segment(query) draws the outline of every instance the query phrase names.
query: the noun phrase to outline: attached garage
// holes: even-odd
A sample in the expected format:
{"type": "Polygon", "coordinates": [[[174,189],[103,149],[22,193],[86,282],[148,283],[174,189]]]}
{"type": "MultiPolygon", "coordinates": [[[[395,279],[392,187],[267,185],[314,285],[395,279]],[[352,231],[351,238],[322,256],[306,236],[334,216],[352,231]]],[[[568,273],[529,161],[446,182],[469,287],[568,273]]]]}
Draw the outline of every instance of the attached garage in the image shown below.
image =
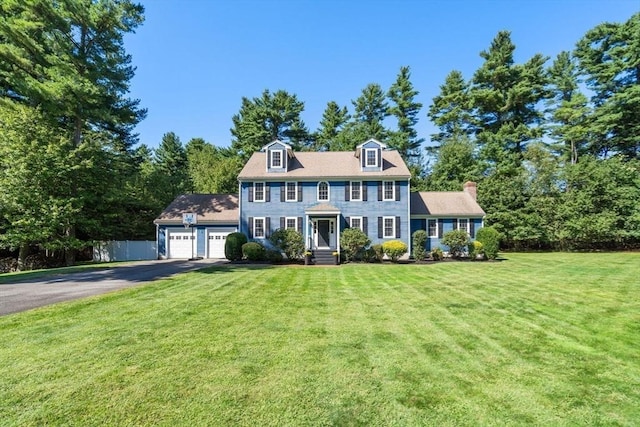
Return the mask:
{"type": "Polygon", "coordinates": [[[218,258],[225,258],[224,250],[227,235],[238,230],[238,199],[236,195],[230,194],[185,194],[177,197],[160,215],[154,222],[157,226],[158,258],[163,259],[218,258]],[[186,212],[195,217],[190,229],[185,229],[183,225],[183,216],[186,212]]]}
{"type": "Polygon", "coordinates": [[[225,250],[226,236],[233,231],[224,231],[208,230],[208,236],[207,240],[208,244],[207,257],[210,258],[225,258],[225,250]]]}
{"type": "Polygon", "coordinates": [[[173,230],[169,229],[167,233],[167,246],[168,258],[176,259],[191,258],[197,256],[197,235],[190,230],[186,231],[182,230],[173,230]]]}

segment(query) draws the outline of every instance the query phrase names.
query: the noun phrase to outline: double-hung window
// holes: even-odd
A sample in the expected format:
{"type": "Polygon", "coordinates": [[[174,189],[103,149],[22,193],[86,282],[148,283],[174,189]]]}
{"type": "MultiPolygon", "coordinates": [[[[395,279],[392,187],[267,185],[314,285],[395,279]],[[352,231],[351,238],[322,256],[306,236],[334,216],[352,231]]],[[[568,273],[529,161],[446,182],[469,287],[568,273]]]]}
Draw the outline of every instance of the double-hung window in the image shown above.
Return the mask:
{"type": "Polygon", "coordinates": [[[391,181],[383,181],[383,200],[386,201],[394,201],[395,199],[395,182],[391,181]]]}
{"type": "Polygon", "coordinates": [[[253,228],[253,237],[256,238],[265,238],[265,218],[263,217],[257,217],[252,220],[254,221],[253,228]]]}
{"type": "Polygon", "coordinates": [[[354,216],[350,217],[350,225],[349,223],[350,228],[356,228],[362,230],[360,231],[364,231],[363,228],[363,218],[360,216],[352,217],[354,216]]]}
{"type": "Polygon", "coordinates": [[[438,238],[438,220],[436,219],[428,219],[428,237],[434,238],[438,238]]]}
{"type": "Polygon", "coordinates": [[[329,201],[329,185],[327,182],[323,181],[318,183],[317,194],[317,200],[320,201],[329,201]]]}
{"type": "Polygon", "coordinates": [[[366,149],[364,150],[365,158],[365,166],[368,167],[377,167],[378,165],[378,150],[376,149],[366,149]]]}
{"type": "Polygon", "coordinates": [[[281,168],[284,166],[282,165],[283,151],[281,150],[271,150],[270,153],[270,168],[281,168]]]}
{"type": "Polygon", "coordinates": [[[255,182],[254,185],[254,199],[252,199],[256,202],[263,202],[266,200],[265,195],[265,183],[263,182],[255,182]]]}
{"type": "Polygon", "coordinates": [[[292,201],[297,201],[297,182],[287,182],[286,185],[286,196],[285,201],[289,202],[292,201]]]}
{"type": "Polygon", "coordinates": [[[351,181],[350,186],[351,189],[350,200],[355,201],[361,201],[362,199],[362,182],[360,181],[351,181]]]}
{"type": "Polygon", "coordinates": [[[383,217],[383,238],[395,238],[395,229],[396,231],[395,222],[396,218],[394,217],[383,217]]]}
{"type": "Polygon", "coordinates": [[[459,230],[463,230],[470,234],[469,225],[469,219],[465,218],[460,218],[462,219],[458,219],[458,228],[459,230]]]}
{"type": "Polygon", "coordinates": [[[285,222],[285,229],[292,229],[297,230],[297,222],[298,218],[296,217],[286,217],[285,222]]]}

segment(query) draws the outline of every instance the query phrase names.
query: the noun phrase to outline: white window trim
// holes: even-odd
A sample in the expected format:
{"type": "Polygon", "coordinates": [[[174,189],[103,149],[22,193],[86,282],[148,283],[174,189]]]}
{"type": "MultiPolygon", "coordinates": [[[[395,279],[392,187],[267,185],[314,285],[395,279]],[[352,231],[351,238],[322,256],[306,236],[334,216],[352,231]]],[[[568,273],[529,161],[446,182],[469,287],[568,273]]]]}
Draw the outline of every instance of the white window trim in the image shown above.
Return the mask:
{"type": "Polygon", "coordinates": [[[317,185],[317,201],[324,201],[322,202],[330,201],[330,185],[328,181],[319,181],[317,185]],[[325,199],[320,199],[320,184],[321,184],[324,183],[327,185],[327,198],[325,199]]]}
{"type": "Polygon", "coordinates": [[[382,225],[383,229],[383,238],[395,238],[396,236],[396,225],[395,220],[396,222],[396,217],[394,216],[384,216],[382,225]],[[387,235],[386,232],[386,222],[387,220],[391,220],[392,222],[391,235],[387,235]]]}
{"type": "Polygon", "coordinates": [[[457,220],[458,226],[457,230],[463,230],[467,232],[467,234],[470,234],[470,230],[469,219],[467,218],[458,218],[457,220]],[[466,220],[466,227],[463,228],[461,225],[463,223],[460,221],[463,221],[466,220]]]}
{"type": "Polygon", "coordinates": [[[270,168],[276,169],[280,169],[284,167],[283,165],[284,163],[284,150],[270,150],[269,153],[269,162],[270,168]],[[274,162],[274,158],[273,154],[277,152],[277,153],[280,153],[280,165],[275,167],[274,162]]]}
{"type": "Polygon", "coordinates": [[[363,186],[362,181],[351,181],[350,184],[350,201],[362,201],[363,199],[363,186]],[[354,198],[353,195],[353,184],[355,183],[359,184],[360,189],[359,194],[359,198],[354,198]]]}
{"type": "Polygon", "coordinates": [[[365,161],[365,167],[378,167],[379,165],[378,153],[378,149],[370,148],[366,148],[364,149],[365,161]],[[375,162],[373,165],[369,164],[369,160],[368,153],[370,152],[372,151],[374,152],[374,156],[375,162]]]}
{"type": "Polygon", "coordinates": [[[256,202],[265,202],[266,200],[266,183],[264,182],[254,182],[253,195],[253,201],[256,202]],[[262,184],[262,199],[258,199],[257,197],[256,186],[258,184],[262,184]]]}
{"type": "Polygon", "coordinates": [[[354,220],[355,219],[360,221],[360,226],[358,227],[354,227],[360,229],[362,232],[363,230],[363,216],[351,216],[350,218],[350,222],[349,226],[350,228],[354,228],[353,224],[354,220]]]}
{"type": "Polygon", "coordinates": [[[395,181],[382,181],[382,197],[383,201],[395,201],[396,197],[395,193],[396,189],[395,181]],[[390,198],[386,198],[386,188],[385,188],[387,183],[391,183],[392,189],[392,197],[390,198]]]}
{"type": "Polygon", "coordinates": [[[435,218],[429,218],[431,219],[427,219],[427,234],[429,238],[439,238],[438,233],[439,229],[439,225],[438,223],[439,219],[435,218]],[[429,221],[435,221],[435,234],[433,235],[432,236],[429,232],[429,221]]]}
{"type": "Polygon", "coordinates": [[[254,217],[253,220],[253,238],[256,239],[265,239],[266,233],[266,218],[264,217],[254,217]],[[258,221],[262,221],[262,225],[263,235],[261,236],[257,236],[256,233],[257,227],[256,225],[258,221]]]}
{"type": "Polygon", "coordinates": [[[298,200],[298,182],[291,182],[289,181],[285,183],[285,189],[284,187],[285,193],[285,202],[297,202],[298,200]],[[289,193],[288,188],[289,190],[289,184],[294,184],[295,186],[294,197],[293,199],[289,199],[289,193]]]}
{"type": "Polygon", "coordinates": [[[295,230],[299,229],[298,228],[298,217],[285,217],[284,227],[285,229],[292,228],[295,230]],[[288,227],[288,222],[289,220],[293,220],[294,222],[294,227],[288,227]]]}

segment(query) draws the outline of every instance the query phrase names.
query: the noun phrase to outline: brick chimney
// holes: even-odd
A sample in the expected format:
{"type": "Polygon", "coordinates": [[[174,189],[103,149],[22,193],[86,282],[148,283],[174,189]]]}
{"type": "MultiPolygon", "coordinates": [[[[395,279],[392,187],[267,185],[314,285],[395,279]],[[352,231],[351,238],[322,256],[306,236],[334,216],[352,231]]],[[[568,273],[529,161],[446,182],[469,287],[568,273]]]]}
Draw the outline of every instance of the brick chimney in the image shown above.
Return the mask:
{"type": "Polygon", "coordinates": [[[468,181],[463,184],[463,191],[469,194],[473,199],[473,200],[477,200],[477,186],[476,182],[468,181]]]}

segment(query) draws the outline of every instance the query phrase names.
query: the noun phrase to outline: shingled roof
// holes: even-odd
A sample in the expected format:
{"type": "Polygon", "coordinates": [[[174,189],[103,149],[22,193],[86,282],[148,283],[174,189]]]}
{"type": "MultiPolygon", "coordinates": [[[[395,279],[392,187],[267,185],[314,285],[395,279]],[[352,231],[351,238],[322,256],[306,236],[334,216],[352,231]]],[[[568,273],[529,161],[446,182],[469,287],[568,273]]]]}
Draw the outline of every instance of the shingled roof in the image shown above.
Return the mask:
{"type": "Polygon", "coordinates": [[[411,215],[448,216],[484,216],[485,213],[472,196],[464,191],[459,192],[417,192],[411,193],[411,206],[410,211],[411,215]]]}
{"type": "Polygon", "coordinates": [[[362,172],[359,160],[352,151],[344,152],[296,152],[295,157],[290,160],[288,171],[284,173],[268,173],[266,169],[266,152],[257,152],[253,154],[239,174],[239,180],[253,180],[257,179],[268,180],[282,180],[284,176],[288,178],[308,179],[355,178],[365,179],[370,178],[410,178],[411,174],[398,152],[393,150],[383,150],[383,170],[362,172]]]}
{"type": "Polygon", "coordinates": [[[155,224],[182,224],[182,214],[192,212],[197,214],[197,224],[218,224],[227,223],[237,225],[239,216],[238,209],[238,196],[233,194],[185,194],[177,196],[174,200],[154,221],[155,224]]]}

